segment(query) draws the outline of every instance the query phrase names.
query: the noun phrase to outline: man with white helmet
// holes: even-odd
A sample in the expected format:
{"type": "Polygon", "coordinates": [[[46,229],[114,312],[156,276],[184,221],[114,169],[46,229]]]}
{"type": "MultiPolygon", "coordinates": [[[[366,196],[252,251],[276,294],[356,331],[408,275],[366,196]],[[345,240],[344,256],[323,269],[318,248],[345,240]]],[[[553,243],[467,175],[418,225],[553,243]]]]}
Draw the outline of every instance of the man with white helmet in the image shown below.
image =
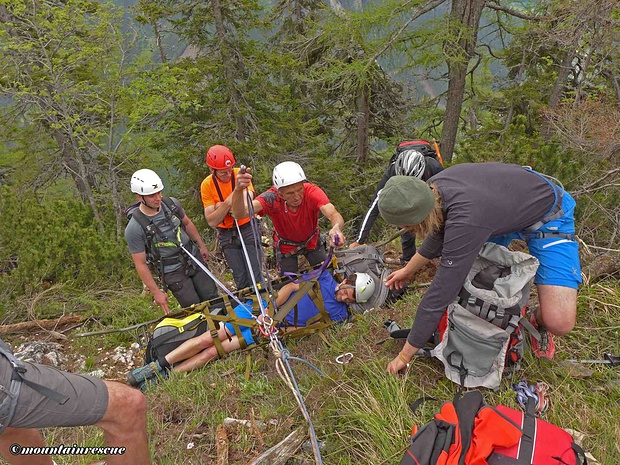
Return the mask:
{"type": "Polygon", "coordinates": [[[142,169],[135,172],[132,176],[130,185],[138,200],[137,206],[127,211],[130,220],[125,230],[125,237],[137,271],[144,284],[151,292],[155,301],[163,310],[166,315],[170,313],[167,292],[159,288],[153,276],[153,271],[158,274],[165,288],[169,288],[181,306],[186,307],[218,296],[216,286],[212,279],[193,262],[180,247],[182,245],[200,261],[204,262],[208,257],[208,250],[194,224],[186,215],[178,200],[174,198],[162,197],[163,184],[159,176],[151,169],[142,169]]]}
{"type": "MultiPolygon", "coordinates": [[[[305,173],[298,163],[287,161],[276,166],[273,171],[273,186],[252,201],[254,212],[270,216],[274,227],[274,244],[279,269],[281,274],[288,272],[294,273],[298,271],[298,255],[304,255],[312,267],[326,260],[326,251],[320,235],[320,230],[318,226],[319,212],[329,219],[332,226],[329,232],[330,246],[343,245],[345,240],[342,230],[344,220],[322,189],[306,180],[305,173]]],[[[244,190],[251,184],[252,176],[249,171],[243,173],[239,173],[232,200],[232,213],[235,218],[243,218],[248,216],[248,210],[244,197],[244,190]]]]}
{"type": "MultiPolygon", "coordinates": [[[[412,176],[426,181],[431,177],[443,170],[443,167],[437,159],[428,154],[431,153],[430,148],[426,150],[427,156],[415,148],[419,148],[419,144],[414,144],[408,145],[405,141],[398,146],[396,153],[392,156],[388,167],[378,184],[370,206],[363,220],[357,237],[350,247],[354,247],[367,242],[371,230],[379,214],[378,203],[378,199],[379,193],[383,188],[389,179],[396,175],[405,176],[412,176]]],[[[416,252],[415,237],[412,233],[406,232],[401,236],[402,252],[401,263],[404,264],[410,260],[416,252]]],[[[414,142],[423,142],[421,141],[411,141],[414,142]]]]}

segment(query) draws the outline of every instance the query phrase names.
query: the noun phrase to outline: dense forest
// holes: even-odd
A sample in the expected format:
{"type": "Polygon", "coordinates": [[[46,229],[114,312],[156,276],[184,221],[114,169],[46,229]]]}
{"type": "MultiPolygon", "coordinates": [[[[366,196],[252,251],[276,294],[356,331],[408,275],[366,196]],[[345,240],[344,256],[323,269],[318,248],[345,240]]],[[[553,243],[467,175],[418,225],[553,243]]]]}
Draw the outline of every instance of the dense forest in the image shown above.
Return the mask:
{"type": "Polygon", "coordinates": [[[122,210],[132,198],[127,183],[133,170],[148,166],[164,176],[168,194],[178,195],[207,238],[213,238],[201,214],[198,186],[207,173],[203,153],[212,143],[229,145],[241,163],[255,167],[258,189],[269,186],[271,169],[278,161],[295,160],[304,166],[310,179],[319,183],[344,215],[351,232],[357,226],[379,175],[398,140],[413,137],[436,138],[447,163],[495,160],[525,164],[561,179],[578,201],[579,236],[592,254],[618,248],[620,149],[620,10],[617,0],[556,0],[517,2],[473,0],[394,0],[375,2],[303,1],[259,2],[248,0],[198,2],[158,0],[140,1],[131,7],[86,0],[7,0],[0,2],[1,114],[3,141],[0,154],[0,280],[4,289],[0,309],[4,312],[24,296],[31,297],[53,284],[70,282],[76,286],[115,286],[134,278],[122,236],[125,220],[122,210]]]}
{"type": "MultiPolygon", "coordinates": [[[[323,188],[346,221],[344,233],[351,242],[398,141],[415,138],[436,139],[445,164],[496,161],[526,165],[559,179],[577,201],[576,220],[584,280],[580,294],[578,327],[558,344],[563,357],[579,352],[583,359],[618,350],[618,276],[620,268],[620,0],[115,0],[0,0],[0,321],[2,325],[80,313],[97,329],[128,326],[162,316],[142,290],[123,236],[127,220],[123,209],[135,199],[129,188],[130,175],[139,168],[152,168],[164,179],[164,194],[178,197],[213,252],[209,266],[229,283],[231,275],[216,250],[214,232],[204,220],[199,185],[208,173],[204,153],[213,144],[230,146],[239,163],[252,167],[257,191],[269,188],[273,166],[289,159],[301,163],[309,179],[323,188]]],[[[401,453],[412,423],[405,399],[430,393],[445,397],[453,388],[431,364],[417,366],[414,382],[404,383],[385,375],[385,361],[395,357],[394,346],[368,347],[385,317],[410,321],[417,294],[358,323],[358,334],[339,326],[330,342],[316,350],[318,360],[351,351],[360,363],[318,383],[307,373],[300,384],[314,388],[309,402],[320,436],[328,442],[326,463],[392,463],[401,453]]],[[[226,374],[208,370],[150,394],[149,434],[162,463],[204,463],[215,455],[214,430],[228,411],[245,418],[278,418],[280,427],[262,437],[240,432],[231,445],[238,455],[228,463],[243,463],[290,432],[298,407],[270,378],[267,362],[254,360],[254,378],[230,381],[226,376],[245,372],[243,360],[221,360],[226,374]],[[264,404],[246,402],[252,395],[263,396],[264,404]],[[225,404],[228,393],[236,394],[241,401],[225,404]]],[[[554,422],[587,432],[587,444],[603,464],[619,463],[618,378],[615,371],[598,372],[584,382],[558,368],[527,359],[528,372],[549,383],[555,397],[548,415],[554,422]]],[[[95,369],[106,349],[133,342],[127,335],[111,335],[104,342],[72,340],[65,345],[85,355],[81,369],[95,369]]],[[[380,220],[370,239],[385,241],[396,230],[380,220]]],[[[51,433],[56,442],[84,442],[80,433],[51,433]]],[[[314,342],[296,348],[314,358],[314,342]]],[[[510,395],[499,392],[497,399],[505,403],[510,395]]]]}

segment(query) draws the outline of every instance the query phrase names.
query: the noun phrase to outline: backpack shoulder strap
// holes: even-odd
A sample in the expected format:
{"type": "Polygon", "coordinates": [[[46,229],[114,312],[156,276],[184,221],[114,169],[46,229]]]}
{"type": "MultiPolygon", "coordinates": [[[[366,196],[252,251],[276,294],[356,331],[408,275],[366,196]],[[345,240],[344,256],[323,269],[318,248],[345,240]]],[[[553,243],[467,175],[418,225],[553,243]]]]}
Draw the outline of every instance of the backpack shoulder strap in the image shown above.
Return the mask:
{"type": "Polygon", "coordinates": [[[465,458],[471,444],[475,420],[477,414],[484,405],[483,396],[479,390],[467,391],[461,398],[459,390],[456,394],[453,402],[458,418],[459,429],[461,433],[462,449],[458,464],[465,465],[465,458]]]}
{"type": "MultiPolygon", "coordinates": [[[[219,183],[216,178],[215,173],[212,178],[213,182],[221,202],[225,200],[219,186],[219,183]]],[[[233,192],[235,188],[235,177],[234,170],[231,177],[232,189],[233,192]]]]}
{"type": "Polygon", "coordinates": [[[164,196],[163,195],[162,200],[162,201],[171,212],[176,215],[178,209],[176,204],[170,197],[164,196]]]}
{"type": "Polygon", "coordinates": [[[148,216],[143,213],[138,206],[133,210],[132,214],[132,218],[134,218],[142,228],[146,234],[147,238],[153,238],[156,232],[152,226],[153,225],[152,221],[148,217],[148,216]]]}

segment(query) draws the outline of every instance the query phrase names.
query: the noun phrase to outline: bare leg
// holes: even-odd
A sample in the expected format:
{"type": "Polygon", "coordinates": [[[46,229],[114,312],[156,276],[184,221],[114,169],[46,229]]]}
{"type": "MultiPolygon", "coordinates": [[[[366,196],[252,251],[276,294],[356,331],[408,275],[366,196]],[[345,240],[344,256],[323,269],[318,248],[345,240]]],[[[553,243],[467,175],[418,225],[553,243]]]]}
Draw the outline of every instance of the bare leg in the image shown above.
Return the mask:
{"type": "Polygon", "coordinates": [[[37,447],[45,447],[43,438],[41,434],[37,429],[17,428],[12,428],[8,427],[0,436],[0,452],[7,462],[13,465],[52,465],[52,458],[48,455],[44,456],[28,455],[12,455],[10,452],[10,446],[13,444],[19,444],[20,446],[37,447]]]}
{"type": "MultiPolygon", "coordinates": [[[[213,346],[213,339],[210,333],[206,332],[199,336],[189,339],[165,356],[166,360],[171,364],[182,362],[192,357],[206,349],[213,346]]],[[[228,334],[224,328],[221,328],[218,332],[218,337],[223,341],[228,339],[228,334]]],[[[189,370],[180,370],[184,372],[189,370]]]]}
{"type": "MultiPolygon", "coordinates": [[[[213,345],[207,348],[190,358],[174,366],[174,371],[183,372],[187,372],[202,367],[210,361],[218,358],[219,356],[216,349],[213,345]]],[[[241,346],[238,338],[235,336],[230,340],[226,337],[221,340],[223,350],[227,353],[237,349],[241,346]]]]}
{"type": "Polygon", "coordinates": [[[106,455],[106,465],[120,465],[124,464],[141,465],[150,465],[151,461],[148,446],[146,418],[146,398],[140,391],[117,382],[104,381],[108,389],[109,399],[108,407],[104,416],[96,425],[104,430],[104,442],[107,447],[126,447],[124,455],[106,455]]]}
{"type": "Polygon", "coordinates": [[[576,320],[577,296],[577,290],[568,287],[539,284],[537,285],[540,307],[536,314],[537,321],[551,333],[561,336],[570,332],[574,327],[576,320]]]}

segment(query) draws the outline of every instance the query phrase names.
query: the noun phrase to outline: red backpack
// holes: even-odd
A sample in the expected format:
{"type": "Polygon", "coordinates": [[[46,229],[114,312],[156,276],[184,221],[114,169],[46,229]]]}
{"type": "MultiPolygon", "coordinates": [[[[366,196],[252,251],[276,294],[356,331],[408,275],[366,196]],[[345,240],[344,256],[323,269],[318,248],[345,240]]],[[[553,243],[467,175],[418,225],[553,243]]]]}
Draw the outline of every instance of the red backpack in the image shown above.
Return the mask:
{"type": "Polygon", "coordinates": [[[528,398],[527,409],[525,413],[502,405],[497,406],[496,410],[521,428],[523,434],[518,444],[508,447],[497,447],[487,461],[489,465],[510,465],[514,464],[549,465],[557,464],[570,465],[587,464],[584,452],[574,441],[572,436],[566,431],[557,426],[537,418],[535,414],[536,407],[534,399],[528,398]]]}
{"type": "Polygon", "coordinates": [[[424,156],[427,156],[438,160],[443,167],[443,161],[439,152],[437,145],[430,142],[426,140],[421,139],[419,140],[409,140],[401,141],[398,145],[396,151],[395,157],[399,154],[406,150],[415,150],[419,152],[424,156]]]}
{"type": "MultiPolygon", "coordinates": [[[[568,465],[587,464],[583,450],[574,443],[571,436],[561,428],[536,418],[530,410],[524,414],[504,406],[492,407],[485,405],[480,391],[474,390],[461,395],[459,390],[453,401],[444,403],[434,419],[419,429],[414,425],[410,445],[399,465],[568,465]]],[[[413,411],[426,399],[421,399],[412,404],[413,411]]]]}

